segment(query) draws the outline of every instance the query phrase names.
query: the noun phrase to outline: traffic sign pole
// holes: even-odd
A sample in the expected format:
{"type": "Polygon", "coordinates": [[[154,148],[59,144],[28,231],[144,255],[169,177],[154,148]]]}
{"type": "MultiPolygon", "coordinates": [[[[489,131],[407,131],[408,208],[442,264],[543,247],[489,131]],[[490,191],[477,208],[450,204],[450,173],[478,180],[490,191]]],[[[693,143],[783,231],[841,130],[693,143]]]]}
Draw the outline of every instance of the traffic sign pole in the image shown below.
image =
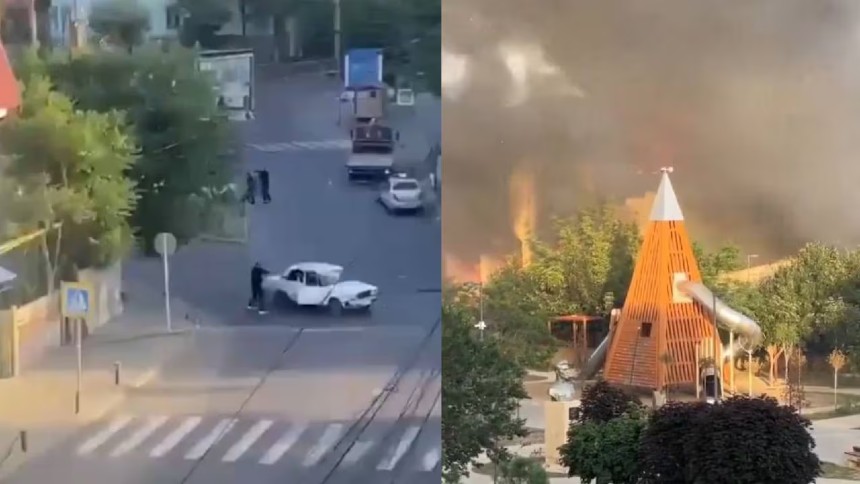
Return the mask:
{"type": "Polygon", "coordinates": [[[169,267],[168,256],[167,237],[162,237],[162,252],[164,276],[165,298],[165,305],[167,329],[168,332],[172,332],[172,322],[170,302],[170,290],[169,267]]]}
{"type": "Polygon", "coordinates": [[[172,332],[172,319],[170,303],[170,292],[169,263],[168,258],[176,251],[176,239],[174,235],[170,233],[160,233],[156,235],[154,242],[155,249],[162,257],[163,262],[164,280],[165,310],[167,329],[168,332],[172,332]]]}
{"type": "Polygon", "coordinates": [[[75,332],[77,365],[77,379],[76,384],[75,407],[75,413],[79,415],[81,408],[82,378],[82,328],[83,330],[82,318],[75,318],[76,320],[75,332]]]}

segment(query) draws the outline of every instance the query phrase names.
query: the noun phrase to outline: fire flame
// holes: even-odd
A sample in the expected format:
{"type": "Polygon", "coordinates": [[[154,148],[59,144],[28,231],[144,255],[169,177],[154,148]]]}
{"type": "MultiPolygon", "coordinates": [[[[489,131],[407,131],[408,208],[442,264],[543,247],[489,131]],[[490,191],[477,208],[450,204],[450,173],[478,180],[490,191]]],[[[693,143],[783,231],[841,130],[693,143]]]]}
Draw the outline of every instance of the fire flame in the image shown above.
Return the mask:
{"type": "Polygon", "coordinates": [[[532,261],[532,254],[530,242],[535,230],[537,211],[535,192],[535,180],[532,172],[523,165],[513,172],[509,180],[510,196],[512,219],[512,229],[520,243],[521,261],[523,267],[530,265],[532,261]]]}

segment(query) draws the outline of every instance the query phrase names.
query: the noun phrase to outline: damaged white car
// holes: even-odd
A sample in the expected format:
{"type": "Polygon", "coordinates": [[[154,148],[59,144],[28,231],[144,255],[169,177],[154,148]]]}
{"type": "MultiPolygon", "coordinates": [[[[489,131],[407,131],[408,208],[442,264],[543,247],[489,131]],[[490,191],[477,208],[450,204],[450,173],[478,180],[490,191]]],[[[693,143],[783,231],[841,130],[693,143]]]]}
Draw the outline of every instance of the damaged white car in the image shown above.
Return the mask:
{"type": "Polygon", "coordinates": [[[327,307],[332,314],[339,315],[345,310],[369,310],[378,295],[378,287],[359,281],[339,281],[344,268],[333,264],[314,262],[305,262],[292,265],[281,274],[266,276],[263,281],[262,288],[266,297],[272,297],[275,304],[294,304],[300,306],[310,306],[327,307]]]}

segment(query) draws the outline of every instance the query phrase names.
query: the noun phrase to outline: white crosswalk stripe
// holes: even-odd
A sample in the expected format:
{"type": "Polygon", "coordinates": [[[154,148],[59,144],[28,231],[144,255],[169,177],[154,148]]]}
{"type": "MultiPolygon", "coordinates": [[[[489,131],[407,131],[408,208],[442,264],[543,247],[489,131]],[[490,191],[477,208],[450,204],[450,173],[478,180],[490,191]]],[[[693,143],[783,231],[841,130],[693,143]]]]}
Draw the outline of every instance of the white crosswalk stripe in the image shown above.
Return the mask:
{"type": "Polygon", "coordinates": [[[236,462],[272,425],[274,421],[268,420],[262,420],[249,429],[242,437],[242,438],[231,447],[222,459],[225,462],[236,462]]]}
{"type": "Polygon", "coordinates": [[[234,427],[237,422],[236,419],[223,419],[201,440],[185,455],[185,459],[190,460],[197,460],[203,457],[209,449],[219,441],[234,427]]]}
{"type": "Polygon", "coordinates": [[[259,463],[266,465],[273,465],[298,441],[301,435],[308,426],[304,424],[297,424],[292,427],[286,432],[282,436],[266,453],[261,459],[259,463]]]}
{"type": "Polygon", "coordinates": [[[283,142],[263,143],[252,143],[247,146],[257,151],[268,153],[276,153],[288,151],[327,151],[346,150],[351,147],[351,141],[347,139],[334,139],[330,140],[320,140],[298,141],[283,142]]]}
{"type": "Polygon", "coordinates": [[[441,457],[441,452],[439,448],[434,448],[423,455],[422,459],[422,470],[429,472],[435,469],[439,462],[441,457]]]}
{"type": "Polygon", "coordinates": [[[341,435],[344,428],[344,424],[330,424],[311,451],[308,454],[302,464],[305,467],[309,467],[318,463],[329,449],[336,444],[337,440],[341,435]]]}
{"type": "Polygon", "coordinates": [[[165,416],[155,416],[150,418],[136,431],[118,446],[114,450],[110,455],[116,457],[126,454],[142,443],[160,427],[166,423],[169,418],[165,416]]]}
{"type": "Polygon", "coordinates": [[[420,431],[420,426],[411,426],[406,431],[394,450],[394,452],[390,459],[379,464],[377,468],[379,470],[391,471],[395,468],[400,460],[407,452],[420,431]]]}
{"type": "Polygon", "coordinates": [[[179,427],[177,428],[152,450],[150,454],[151,457],[162,457],[179,444],[181,440],[197,427],[202,422],[202,418],[198,416],[193,416],[185,419],[179,427]]]}
{"type": "MultiPolygon", "coordinates": [[[[339,451],[333,453],[350,427],[348,423],[333,422],[292,422],[264,419],[227,418],[186,415],[171,417],[157,416],[120,416],[93,429],[91,435],[84,435],[76,453],[86,459],[105,457],[118,460],[125,457],[158,459],[215,460],[225,464],[240,463],[252,463],[267,466],[283,465],[309,467],[317,466],[330,456],[340,456],[339,451]]],[[[389,429],[363,432],[343,456],[340,465],[347,467],[366,464],[382,473],[400,468],[429,473],[437,468],[441,455],[438,443],[432,448],[420,448],[418,435],[422,434],[420,426],[414,424],[387,438],[389,429]]]]}

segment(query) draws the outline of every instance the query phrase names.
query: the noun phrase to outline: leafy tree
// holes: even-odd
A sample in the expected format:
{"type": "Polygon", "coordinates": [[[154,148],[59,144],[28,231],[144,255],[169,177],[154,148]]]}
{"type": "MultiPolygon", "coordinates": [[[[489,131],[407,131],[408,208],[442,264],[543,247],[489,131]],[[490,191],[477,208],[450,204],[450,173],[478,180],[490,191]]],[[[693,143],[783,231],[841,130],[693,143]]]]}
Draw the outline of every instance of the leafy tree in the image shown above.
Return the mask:
{"type": "Polygon", "coordinates": [[[211,80],[207,75],[196,71],[193,52],[180,50],[165,53],[158,50],[140,49],[133,54],[92,54],[53,62],[48,68],[61,90],[76,99],[79,107],[104,112],[124,110],[140,145],[140,158],[129,174],[137,184],[140,197],[133,218],[133,223],[146,249],[151,250],[152,239],[158,232],[172,232],[181,243],[189,241],[201,231],[201,215],[207,199],[203,195],[227,184],[232,176],[232,157],[227,155],[233,139],[228,122],[219,115],[211,80]]]}
{"type": "MultiPolygon", "coordinates": [[[[555,313],[556,306],[547,300],[545,291],[540,290],[544,280],[536,267],[523,270],[510,262],[497,272],[484,289],[484,299],[485,317],[491,333],[497,341],[500,349],[506,356],[524,367],[537,368],[545,367],[554,353],[557,345],[547,329],[546,323],[555,313]]],[[[472,298],[473,305],[477,302],[476,298],[472,298]]]]}
{"type": "Polygon", "coordinates": [[[198,41],[203,48],[215,48],[215,35],[222,26],[231,20],[233,3],[228,0],[178,0],[177,4],[185,14],[182,25],[181,34],[181,43],[187,47],[192,47],[198,41]]]}
{"type": "Polygon", "coordinates": [[[631,412],[640,413],[644,408],[637,397],[619,388],[611,386],[607,381],[600,380],[583,390],[580,405],[577,410],[577,422],[582,423],[604,423],[631,412]]]}
{"type": "Polygon", "coordinates": [[[470,309],[446,300],[442,309],[442,357],[445,362],[445,376],[442,383],[443,418],[442,423],[443,455],[443,480],[448,483],[458,483],[462,477],[468,475],[468,466],[483,452],[495,455],[504,455],[503,441],[524,434],[523,421],[513,417],[521,399],[527,397],[522,384],[523,369],[514,362],[505,358],[495,341],[489,338],[479,342],[472,335],[473,318],[470,309]]]}
{"type": "Polygon", "coordinates": [[[795,256],[790,264],[781,268],[761,286],[761,306],[754,312],[762,326],[766,340],[765,344],[775,351],[770,351],[772,369],[779,355],[783,356],[787,367],[788,350],[802,343],[816,331],[825,331],[838,326],[847,314],[851,313],[851,308],[842,297],[841,291],[845,284],[848,266],[844,255],[838,249],[820,244],[808,244],[795,256]]]}
{"type": "Polygon", "coordinates": [[[516,456],[500,464],[500,475],[499,484],[550,484],[548,475],[546,471],[540,463],[526,457],[516,456]]]}
{"type": "Polygon", "coordinates": [[[693,251],[699,266],[703,284],[711,288],[720,286],[719,276],[723,274],[735,271],[741,269],[743,266],[741,262],[741,251],[737,246],[731,245],[721,247],[713,252],[708,252],[703,248],[701,244],[693,242],[693,251]]]}
{"type": "Polygon", "coordinates": [[[122,46],[130,52],[136,46],[143,42],[145,34],[150,28],[150,11],[137,0],[101,0],[92,7],[88,17],[89,25],[93,31],[109,40],[122,46]]]}
{"type": "Polygon", "coordinates": [[[833,370],[833,394],[834,408],[838,410],[838,372],[847,364],[847,357],[840,349],[834,349],[828,357],[828,362],[833,370]]]}
{"type": "Polygon", "coordinates": [[[811,423],[790,407],[779,405],[774,398],[762,398],[733,397],[715,405],[700,403],[670,403],[656,410],[652,415],[642,438],[640,458],[644,479],[654,482],[701,483],[776,484],[809,484],[820,474],[820,461],[813,450],[815,443],[809,431],[811,423]]]}
{"type": "Polygon", "coordinates": [[[640,469],[638,459],[640,440],[645,431],[647,422],[637,411],[630,415],[623,415],[605,422],[593,421],[577,425],[572,425],[568,433],[568,442],[560,448],[562,465],[567,467],[569,476],[579,476],[583,482],[597,482],[597,484],[634,484],[640,482],[640,469]]]}
{"type": "Polygon", "coordinates": [[[22,115],[0,126],[0,142],[9,158],[4,174],[11,176],[16,186],[11,199],[4,201],[4,206],[13,210],[13,222],[29,230],[61,224],[59,229],[51,233],[53,250],[49,251],[47,239],[43,245],[43,252],[47,263],[49,290],[53,287],[62,263],[68,263],[72,269],[110,264],[122,257],[129,246],[132,234],[127,220],[135,206],[134,184],[124,176],[135,161],[135,147],[126,127],[124,118],[117,112],[98,113],[91,111],[78,111],[69,98],[55,91],[49,79],[33,76],[25,84],[22,115]]]}

